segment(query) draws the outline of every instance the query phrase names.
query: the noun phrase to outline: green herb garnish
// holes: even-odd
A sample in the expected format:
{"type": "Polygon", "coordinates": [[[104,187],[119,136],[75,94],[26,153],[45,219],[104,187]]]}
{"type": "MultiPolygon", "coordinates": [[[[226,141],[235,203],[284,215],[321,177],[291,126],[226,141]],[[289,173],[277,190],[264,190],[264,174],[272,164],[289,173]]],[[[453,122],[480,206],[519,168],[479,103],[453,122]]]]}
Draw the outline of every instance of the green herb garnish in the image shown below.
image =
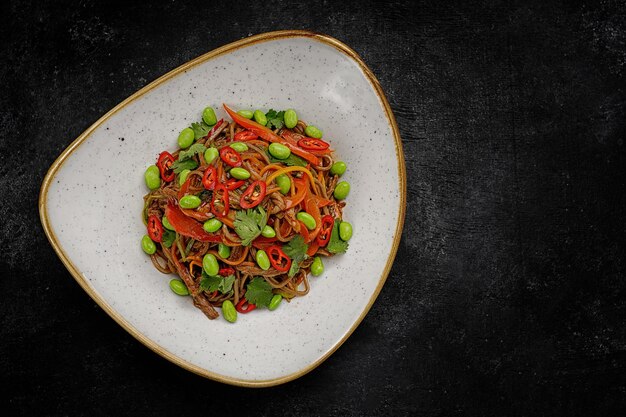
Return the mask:
{"type": "Polygon", "coordinates": [[[180,174],[183,170],[187,169],[192,170],[196,169],[198,167],[198,163],[195,160],[191,159],[188,159],[184,160],[178,160],[173,163],[171,167],[176,174],[180,174]]]}
{"type": "Polygon", "coordinates": [[[206,151],[206,147],[202,144],[198,143],[194,143],[196,144],[191,145],[188,149],[180,151],[177,159],[181,161],[192,158],[194,155],[203,153],[206,151]]]}
{"type": "Polygon", "coordinates": [[[191,128],[194,132],[194,136],[196,140],[197,140],[206,136],[207,136],[212,127],[208,125],[203,121],[199,123],[193,123],[191,124],[191,128]]]}
{"type": "Polygon", "coordinates": [[[254,239],[260,235],[262,230],[267,222],[267,217],[265,210],[260,206],[254,209],[249,209],[245,211],[242,210],[237,212],[235,217],[234,224],[235,230],[237,234],[242,240],[242,246],[249,246],[254,239]]]}
{"type": "Polygon", "coordinates": [[[266,152],[269,158],[271,163],[280,163],[284,164],[288,166],[299,166],[304,167],[307,165],[307,161],[300,157],[292,153],[285,159],[278,159],[274,157],[268,152],[266,152]]]}
{"type": "Polygon", "coordinates": [[[223,294],[229,293],[232,289],[233,284],[235,280],[235,275],[230,275],[226,277],[223,277],[219,275],[215,276],[209,276],[203,269],[202,273],[202,277],[200,283],[200,290],[207,292],[211,292],[218,291],[223,294]]]}
{"type": "Polygon", "coordinates": [[[176,237],[176,233],[173,231],[164,228],[162,237],[162,241],[161,243],[168,248],[170,248],[176,237]]]}
{"type": "Polygon", "coordinates": [[[223,278],[221,282],[218,287],[218,290],[223,294],[229,293],[232,289],[233,284],[235,280],[235,276],[234,275],[230,275],[228,276],[223,278]]]}
{"type": "Polygon", "coordinates": [[[339,227],[342,220],[336,219],[334,223],[333,228],[329,242],[326,248],[329,252],[335,254],[340,253],[344,253],[348,248],[348,242],[343,241],[339,236],[339,227]]]}
{"type": "Polygon", "coordinates": [[[308,249],[308,245],[304,243],[304,239],[301,235],[297,235],[282,248],[284,253],[291,258],[292,262],[288,275],[289,277],[293,277],[299,269],[299,263],[308,258],[308,256],[306,253],[308,249]]]}
{"type": "Polygon", "coordinates": [[[212,292],[217,291],[223,279],[219,276],[210,276],[203,270],[199,288],[203,291],[208,292],[212,292]]]}
{"type": "Polygon", "coordinates": [[[278,112],[272,109],[271,109],[266,113],[267,121],[266,127],[273,129],[281,128],[284,124],[284,111],[280,111],[278,112]]]}
{"type": "Polygon", "coordinates": [[[246,300],[251,304],[254,304],[258,307],[263,306],[268,307],[273,296],[272,289],[269,283],[267,283],[265,279],[261,277],[256,277],[248,283],[247,288],[245,295],[246,300]]]}

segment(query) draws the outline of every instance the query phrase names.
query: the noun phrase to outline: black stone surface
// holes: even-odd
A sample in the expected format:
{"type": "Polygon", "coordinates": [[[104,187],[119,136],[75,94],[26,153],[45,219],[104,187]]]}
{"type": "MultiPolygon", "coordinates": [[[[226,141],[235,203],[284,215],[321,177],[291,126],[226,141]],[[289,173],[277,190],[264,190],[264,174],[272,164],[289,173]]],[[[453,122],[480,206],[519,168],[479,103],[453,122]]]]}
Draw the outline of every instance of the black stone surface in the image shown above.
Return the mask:
{"type": "Polygon", "coordinates": [[[473,415],[515,416],[530,415],[620,415],[626,404],[625,149],[626,4],[622,1],[513,4],[509,2],[339,2],[153,2],[143,5],[88,1],[1,2],[0,11],[0,220],[1,266],[0,405],[3,415],[218,415],[223,416],[330,415],[334,416],[473,415]],[[48,167],[72,140],[113,106],[158,76],[209,50],[250,35],[277,29],[308,29],[332,35],[357,50],[379,79],[397,117],[404,144],[408,176],[407,219],[398,255],[383,292],[359,328],[336,353],[310,374],[286,385],[258,391],[214,383],[179,368],[150,351],[119,327],[83,292],[58,259],[43,234],[37,211],[38,190],[48,167]]]}

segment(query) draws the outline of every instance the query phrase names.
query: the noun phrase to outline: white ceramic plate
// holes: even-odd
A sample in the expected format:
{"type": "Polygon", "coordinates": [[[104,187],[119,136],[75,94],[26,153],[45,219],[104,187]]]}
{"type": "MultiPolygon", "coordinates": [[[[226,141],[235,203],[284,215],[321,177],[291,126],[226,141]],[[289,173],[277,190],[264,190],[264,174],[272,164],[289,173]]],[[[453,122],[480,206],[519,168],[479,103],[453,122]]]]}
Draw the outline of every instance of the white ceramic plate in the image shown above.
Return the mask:
{"type": "Polygon", "coordinates": [[[380,291],[390,269],[400,238],[404,216],[406,180],[401,142],[392,112],[376,79],[355,52],[334,38],[303,31],[278,31],[255,36],[219,48],[185,64],[149,84],[107,113],[72,143],[52,165],[43,183],[39,203],[42,222],[51,244],[79,284],[116,322],[148,347],[169,360],[200,375],[227,383],[246,386],[270,386],[292,380],[315,368],[342,344],[364,317],[380,291]],[[146,232],[140,217],[146,189],[142,174],[162,150],[175,150],[178,131],[201,118],[201,109],[211,104],[223,118],[222,102],[237,108],[296,109],[301,119],[319,126],[348,167],[344,179],[352,184],[344,216],[355,228],[348,252],[325,261],[325,274],[312,280],[310,294],[281,305],[276,311],[258,310],[231,324],[221,318],[211,321],[192,305],[190,298],[177,296],[168,287],[169,276],[158,273],[140,247],[140,237],[146,232]]]}

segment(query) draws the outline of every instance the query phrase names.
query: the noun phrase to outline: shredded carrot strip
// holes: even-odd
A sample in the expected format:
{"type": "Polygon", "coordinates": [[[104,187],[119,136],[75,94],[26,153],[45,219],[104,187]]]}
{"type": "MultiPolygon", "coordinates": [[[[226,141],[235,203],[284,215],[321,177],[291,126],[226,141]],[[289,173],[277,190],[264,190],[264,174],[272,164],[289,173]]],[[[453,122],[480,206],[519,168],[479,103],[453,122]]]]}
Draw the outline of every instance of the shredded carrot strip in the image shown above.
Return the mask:
{"type": "Polygon", "coordinates": [[[270,169],[278,170],[282,169],[282,167],[276,164],[268,164],[270,165],[266,165],[260,172],[261,177],[264,173],[270,169]]]}
{"type": "Polygon", "coordinates": [[[245,141],[245,143],[249,143],[255,145],[263,147],[265,147],[267,146],[267,142],[257,139],[253,139],[255,140],[251,140],[245,141]]]}
{"type": "Polygon", "coordinates": [[[290,166],[292,167],[288,167],[280,169],[276,171],[267,178],[266,183],[269,184],[278,176],[285,173],[297,171],[303,172],[308,175],[308,176],[312,182],[314,182],[314,178],[310,171],[307,169],[303,167],[295,166],[290,166]]]}
{"type": "MultiPolygon", "coordinates": [[[[193,274],[193,267],[194,265],[198,266],[202,268],[202,264],[195,261],[192,261],[189,265],[189,271],[192,276],[193,274]]],[[[188,259],[191,259],[189,256],[188,259]]]]}
{"type": "Polygon", "coordinates": [[[307,255],[309,256],[313,256],[317,251],[319,249],[319,245],[315,239],[310,245],[307,251],[307,255]]]}
{"type": "Polygon", "coordinates": [[[243,262],[246,258],[248,254],[250,247],[246,246],[242,255],[239,259],[232,261],[228,259],[222,258],[217,255],[221,260],[229,265],[233,266],[238,265],[243,262]]]}
{"type": "Polygon", "coordinates": [[[223,181],[224,173],[223,168],[221,163],[218,163],[217,166],[217,177],[219,181],[223,181]]]}
{"type": "Polygon", "coordinates": [[[218,217],[219,220],[223,223],[232,228],[234,228],[234,224],[233,220],[232,220],[228,217],[218,217]]]}

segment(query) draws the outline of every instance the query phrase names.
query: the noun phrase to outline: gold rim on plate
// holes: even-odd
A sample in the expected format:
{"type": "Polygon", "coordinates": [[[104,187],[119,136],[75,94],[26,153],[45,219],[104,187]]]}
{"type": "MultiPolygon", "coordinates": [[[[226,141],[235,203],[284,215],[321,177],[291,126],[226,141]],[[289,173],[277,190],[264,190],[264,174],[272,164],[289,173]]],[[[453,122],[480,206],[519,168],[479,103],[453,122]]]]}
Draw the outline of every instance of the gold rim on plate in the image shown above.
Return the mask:
{"type": "Polygon", "coordinates": [[[399,245],[405,216],[406,196],[406,171],[401,140],[398,127],[388,102],[377,79],[356,52],[340,41],[329,36],[308,31],[298,30],[284,30],[259,34],[225,45],[198,57],[165,74],[139,90],[113,108],[87,129],[66,148],[50,167],[41,186],[39,200],[39,212],[43,228],[52,246],[63,263],[77,282],[100,307],[123,328],[143,344],[161,356],[181,367],[206,378],[232,385],[248,387],[266,387],[278,385],[299,378],[316,368],[342,345],[358,326],[370,309],[381,290],[389,273],[399,245]],[[289,37],[305,37],[332,46],[357,62],[376,93],[385,110],[386,115],[393,132],[398,163],[398,171],[400,190],[400,205],[394,239],[390,253],[378,284],[362,313],[349,329],[322,357],[298,371],[282,377],[265,380],[247,380],[229,377],[214,373],[186,361],[169,352],[145,336],[132,326],[120,315],[88,285],[86,280],[62,249],[49,222],[46,205],[48,189],[58,171],[65,161],[90,135],[100,125],[118,111],[134,100],[184,71],[196,65],[239,48],[262,42],[289,37]]]}

